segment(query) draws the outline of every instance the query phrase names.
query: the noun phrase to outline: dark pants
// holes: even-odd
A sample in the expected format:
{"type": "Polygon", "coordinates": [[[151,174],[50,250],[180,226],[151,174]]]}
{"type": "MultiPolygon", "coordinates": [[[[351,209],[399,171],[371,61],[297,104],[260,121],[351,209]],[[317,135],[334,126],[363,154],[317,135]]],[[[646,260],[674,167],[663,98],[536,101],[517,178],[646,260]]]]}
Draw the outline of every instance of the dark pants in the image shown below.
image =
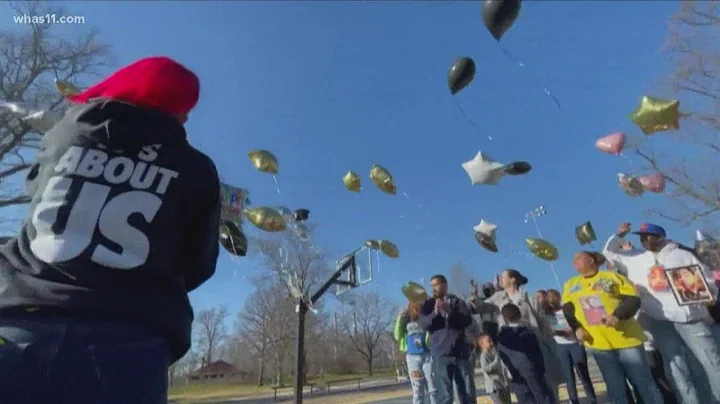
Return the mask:
{"type": "Polygon", "coordinates": [[[168,348],[164,340],[151,334],[138,326],[125,324],[81,322],[67,319],[51,318],[22,319],[4,318],[0,321],[0,401],[4,404],[163,404],[167,403],[167,389],[169,358],[168,348]]]}
{"type": "MultiPolygon", "coordinates": [[[[651,351],[645,351],[651,370],[654,380],[663,397],[664,404],[673,404],[678,402],[672,389],[672,386],[665,374],[663,361],[660,354],[656,349],[651,351]]],[[[630,383],[633,389],[627,388],[628,402],[639,404],[644,404],[643,400],[641,399],[637,388],[630,383]]]]}
{"type": "Polygon", "coordinates": [[[554,398],[554,394],[548,384],[544,373],[538,372],[523,372],[522,378],[513,378],[511,385],[512,392],[517,398],[519,404],[553,404],[557,402],[554,398]]]}
{"type": "Polygon", "coordinates": [[[576,343],[568,344],[556,344],[555,349],[560,365],[566,381],[568,394],[570,402],[574,404],[579,403],[576,384],[575,370],[584,388],[590,403],[597,403],[597,399],[589,373],[587,361],[587,355],[583,345],[576,343]]]}
{"type": "Polygon", "coordinates": [[[454,384],[457,388],[458,398],[460,404],[472,404],[476,403],[476,397],[472,397],[475,390],[474,381],[474,373],[468,358],[460,358],[441,356],[439,357],[434,357],[432,363],[433,375],[437,391],[437,404],[453,404],[454,384]]]}

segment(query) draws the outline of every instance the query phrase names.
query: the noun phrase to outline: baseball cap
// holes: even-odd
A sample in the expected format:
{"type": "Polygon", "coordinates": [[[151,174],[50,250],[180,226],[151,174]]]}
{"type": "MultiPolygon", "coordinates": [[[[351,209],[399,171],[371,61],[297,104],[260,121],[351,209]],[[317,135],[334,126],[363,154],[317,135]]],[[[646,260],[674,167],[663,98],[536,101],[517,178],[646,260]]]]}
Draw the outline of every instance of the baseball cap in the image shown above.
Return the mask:
{"type": "Polygon", "coordinates": [[[666,233],[664,229],[660,226],[654,224],[648,223],[644,223],[640,225],[639,229],[632,234],[642,235],[643,234],[652,235],[660,237],[665,237],[666,233]]]}

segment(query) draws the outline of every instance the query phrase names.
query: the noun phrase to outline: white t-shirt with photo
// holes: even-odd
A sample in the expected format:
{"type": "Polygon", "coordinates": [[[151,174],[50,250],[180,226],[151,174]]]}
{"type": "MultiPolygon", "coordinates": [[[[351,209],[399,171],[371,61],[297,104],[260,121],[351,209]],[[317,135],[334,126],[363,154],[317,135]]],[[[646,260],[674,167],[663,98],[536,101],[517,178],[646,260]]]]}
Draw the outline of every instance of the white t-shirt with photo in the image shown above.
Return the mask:
{"type": "MultiPolygon", "coordinates": [[[[558,310],[552,315],[547,316],[550,322],[551,326],[553,330],[561,330],[570,329],[569,325],[564,314],[562,310],[558,310]]],[[[574,339],[558,335],[554,335],[553,337],[556,343],[561,344],[567,344],[576,343],[578,342],[574,339]]]]}

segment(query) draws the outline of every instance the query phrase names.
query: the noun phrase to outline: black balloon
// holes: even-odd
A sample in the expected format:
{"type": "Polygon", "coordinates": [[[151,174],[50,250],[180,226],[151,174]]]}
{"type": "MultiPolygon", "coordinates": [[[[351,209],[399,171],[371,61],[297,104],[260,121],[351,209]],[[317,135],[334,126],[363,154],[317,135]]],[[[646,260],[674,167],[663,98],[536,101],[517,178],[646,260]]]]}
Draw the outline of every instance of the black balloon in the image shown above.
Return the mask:
{"type": "Polygon", "coordinates": [[[482,234],[476,231],[475,236],[476,240],[482,247],[491,252],[497,253],[498,252],[498,248],[496,244],[495,240],[482,234]]]}
{"type": "Polygon", "coordinates": [[[461,57],[454,61],[448,73],[448,86],[452,95],[454,95],[461,90],[470,84],[474,78],[476,71],[475,62],[469,57],[461,57]]]}
{"type": "Polygon", "coordinates": [[[294,211],[294,216],[296,221],[303,221],[308,219],[310,213],[308,209],[298,209],[294,211]]]}
{"type": "Polygon", "coordinates": [[[527,173],[531,171],[532,167],[528,162],[520,161],[514,162],[509,164],[505,166],[504,170],[507,174],[512,175],[522,175],[527,173]]]}
{"type": "Polygon", "coordinates": [[[512,26],[518,17],[520,12],[521,4],[521,0],[485,0],[482,7],[482,17],[484,24],[493,37],[499,41],[503,36],[512,26]]]}
{"type": "Polygon", "coordinates": [[[243,257],[247,255],[247,240],[240,227],[236,223],[229,221],[225,221],[220,225],[219,243],[231,254],[243,257]]]}

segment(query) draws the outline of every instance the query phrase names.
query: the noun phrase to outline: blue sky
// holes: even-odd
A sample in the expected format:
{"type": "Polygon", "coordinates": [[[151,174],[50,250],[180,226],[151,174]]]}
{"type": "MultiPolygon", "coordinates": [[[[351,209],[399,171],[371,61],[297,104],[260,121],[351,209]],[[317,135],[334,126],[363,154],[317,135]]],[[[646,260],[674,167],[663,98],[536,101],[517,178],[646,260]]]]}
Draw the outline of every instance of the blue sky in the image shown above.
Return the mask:
{"type": "MultiPolygon", "coordinates": [[[[321,248],[339,255],[355,249],[367,238],[389,238],[400,248],[400,259],[385,259],[372,287],[400,302],[400,284],[446,271],[461,260],[480,279],[486,280],[503,267],[516,267],[528,276],[534,289],[555,286],[547,263],[524,255],[524,237],[535,236],[535,226],[523,223],[525,212],[544,204],[549,214],[539,219],[544,236],[560,248],[561,256],[555,265],[562,279],[572,275],[571,255],[580,248],[574,237],[574,226],[591,219],[601,241],[623,221],[642,222],[648,208],[664,203],[656,194],[631,200],[616,185],[617,172],[636,172],[640,169],[627,158],[604,155],[593,147],[596,138],[617,130],[640,135],[627,117],[644,94],[656,94],[658,78],[668,70],[662,51],[668,18],[679,7],[677,2],[525,2],[518,20],[501,44],[527,65],[522,69],[506,57],[481,23],[479,2],[389,2],[230,1],[224,2],[67,2],[70,14],[84,16],[86,23],[100,28],[102,38],[113,46],[119,65],[150,55],[168,55],[188,65],[201,77],[202,97],[187,126],[192,143],[213,157],[224,180],[251,190],[253,203],[308,208],[318,229],[315,239],[321,248]],[[473,186],[460,165],[481,150],[501,161],[527,160],[535,167],[527,177],[506,177],[499,187],[473,186]],[[474,82],[455,97],[479,130],[462,118],[445,84],[450,63],[459,56],[471,56],[478,65],[474,82]],[[270,176],[253,170],[246,153],[255,147],[271,150],[280,160],[279,195],[270,176]],[[374,163],[390,169],[400,191],[411,197],[385,195],[371,185],[366,176],[374,163]],[[472,229],[482,218],[497,224],[500,253],[493,255],[477,246],[472,229]],[[346,192],[340,179],[349,168],[360,173],[365,184],[361,194],[346,192]],[[564,105],[560,110],[540,88],[547,86],[564,105]]],[[[237,311],[251,290],[243,276],[259,270],[253,259],[232,260],[222,252],[216,276],[191,295],[198,309],[224,302],[237,311]]],[[[679,240],[689,242],[694,231],[660,221],[679,240]]],[[[664,143],[662,133],[650,140],[664,143]]],[[[6,5],[0,5],[0,14],[8,15],[6,5]]],[[[0,29],[12,24],[3,20],[0,29]]]]}

